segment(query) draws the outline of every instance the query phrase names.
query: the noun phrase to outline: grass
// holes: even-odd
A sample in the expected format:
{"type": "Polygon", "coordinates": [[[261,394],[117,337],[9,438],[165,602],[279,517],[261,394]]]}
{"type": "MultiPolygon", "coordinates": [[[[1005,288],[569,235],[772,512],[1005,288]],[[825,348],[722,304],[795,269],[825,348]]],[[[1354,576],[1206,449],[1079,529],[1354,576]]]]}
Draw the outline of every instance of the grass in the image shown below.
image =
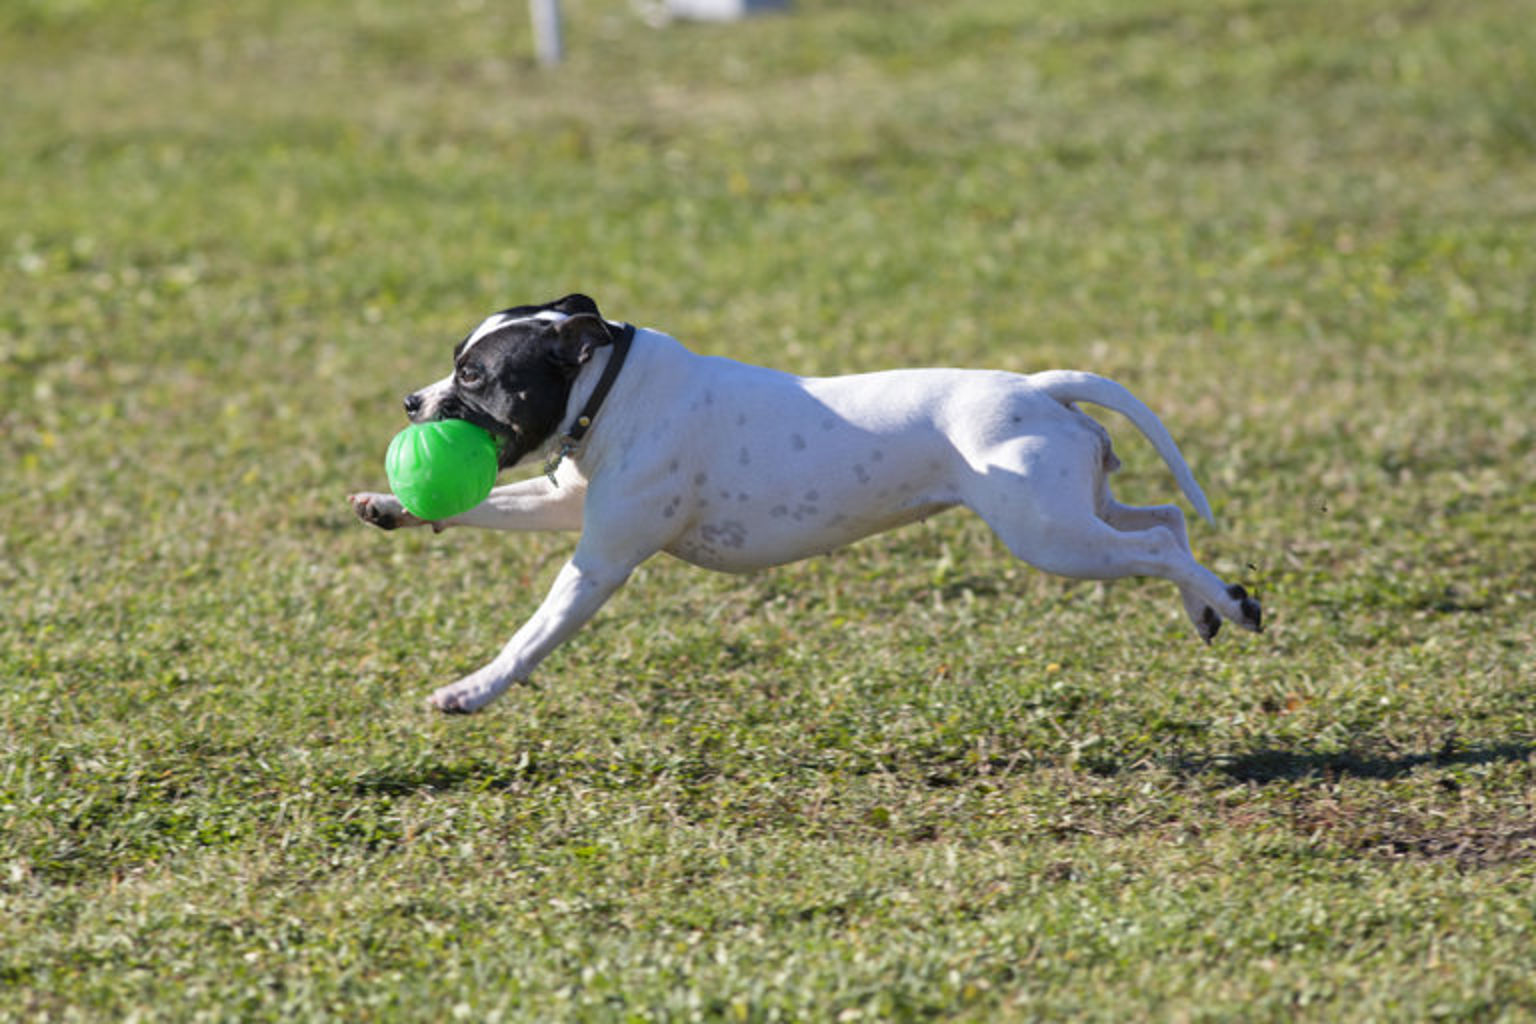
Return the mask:
{"type": "MultiPolygon", "coordinates": [[[[1470,3],[802,0],[794,14],[725,27],[644,28],[618,0],[567,3],[569,63],[537,70],[520,4],[19,1],[0,11],[0,500],[0,1016],[6,1019],[955,1020],[1515,1020],[1536,1018],[1536,679],[1532,659],[1536,582],[1536,304],[1536,26],[1515,0],[1470,3]],[[402,392],[441,373],[450,343],[489,309],[586,289],[614,316],[664,327],[699,349],[816,374],[915,364],[1091,368],[1124,380],[1164,416],[1215,502],[1221,526],[1194,530],[1203,560],[1264,596],[1271,629],[1201,647],[1164,583],[1070,584],[1014,564],[977,522],[954,513],[816,561],[738,580],[655,560],[523,690],[469,721],[427,715],[421,697],[487,658],[532,608],[571,544],[567,537],[379,534],[351,521],[343,494],[378,485],[402,392]]],[[[1174,487],[1147,446],[1114,421],[1129,498],[1166,501],[1174,487]]]]}

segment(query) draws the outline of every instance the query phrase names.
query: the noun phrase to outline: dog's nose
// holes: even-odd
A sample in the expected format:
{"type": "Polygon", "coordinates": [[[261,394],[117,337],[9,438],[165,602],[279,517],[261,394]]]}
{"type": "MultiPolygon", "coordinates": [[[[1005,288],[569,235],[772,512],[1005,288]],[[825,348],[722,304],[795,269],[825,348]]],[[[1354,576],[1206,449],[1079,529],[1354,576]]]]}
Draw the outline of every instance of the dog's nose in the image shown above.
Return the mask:
{"type": "Polygon", "coordinates": [[[403,403],[405,411],[409,417],[414,418],[420,411],[422,406],[423,400],[419,393],[411,393],[404,397],[403,403]]]}

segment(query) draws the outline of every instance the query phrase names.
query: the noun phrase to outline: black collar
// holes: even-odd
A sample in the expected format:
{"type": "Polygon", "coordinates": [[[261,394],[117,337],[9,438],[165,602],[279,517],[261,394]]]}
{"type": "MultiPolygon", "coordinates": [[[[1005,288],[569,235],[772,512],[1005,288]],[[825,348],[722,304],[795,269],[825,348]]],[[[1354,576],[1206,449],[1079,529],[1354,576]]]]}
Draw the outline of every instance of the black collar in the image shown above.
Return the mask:
{"type": "Polygon", "coordinates": [[[622,323],[611,342],[613,350],[593,391],[571,427],[561,438],[558,449],[550,457],[544,467],[545,474],[556,487],[555,471],[563,459],[578,450],[608,394],[622,369],[637,330],[632,324],[622,323]]]}

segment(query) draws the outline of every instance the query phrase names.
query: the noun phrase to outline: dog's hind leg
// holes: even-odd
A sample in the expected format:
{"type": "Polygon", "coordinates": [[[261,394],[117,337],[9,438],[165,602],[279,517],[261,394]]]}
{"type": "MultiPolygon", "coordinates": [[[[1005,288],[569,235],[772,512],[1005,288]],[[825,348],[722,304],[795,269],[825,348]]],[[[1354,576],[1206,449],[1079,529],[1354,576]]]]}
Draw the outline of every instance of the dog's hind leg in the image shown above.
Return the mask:
{"type": "Polygon", "coordinates": [[[1239,586],[1229,586],[1192,557],[1179,510],[1137,509],[1110,503],[1099,466],[1100,452],[1077,450],[1070,444],[1046,446],[1003,446],[989,453],[986,465],[963,490],[965,504],[982,517],[1016,557],[1040,569],[1070,578],[1111,579],[1133,576],[1156,576],[1175,582],[1203,640],[1213,636],[1222,618],[1258,632],[1262,621],[1260,605],[1239,586]],[[1120,530],[1098,514],[1102,509],[1128,528],[1120,530]]]}
{"type": "MultiPolygon", "coordinates": [[[[1112,527],[1123,532],[1133,532],[1162,527],[1172,534],[1180,549],[1193,559],[1192,551],[1188,539],[1185,517],[1177,506],[1171,505],[1145,507],[1124,505],[1114,500],[1106,485],[1099,491],[1098,510],[1100,517],[1112,527]]],[[[1222,619],[1201,597],[1197,591],[1181,585],[1180,594],[1185,611],[1203,640],[1210,642],[1219,630],[1222,619]]]]}
{"type": "Polygon", "coordinates": [[[1015,556],[1045,571],[1069,577],[1087,579],[1112,579],[1130,576],[1157,576],[1174,582],[1184,596],[1186,609],[1199,608],[1190,614],[1203,640],[1214,636],[1222,618],[1258,633],[1263,625],[1260,605],[1240,586],[1229,586],[1193,558],[1172,528],[1161,524],[1142,529],[1122,531],[1093,515],[1068,522],[1050,522],[1043,531],[1012,531],[1008,526],[989,523],[1015,556]]]}

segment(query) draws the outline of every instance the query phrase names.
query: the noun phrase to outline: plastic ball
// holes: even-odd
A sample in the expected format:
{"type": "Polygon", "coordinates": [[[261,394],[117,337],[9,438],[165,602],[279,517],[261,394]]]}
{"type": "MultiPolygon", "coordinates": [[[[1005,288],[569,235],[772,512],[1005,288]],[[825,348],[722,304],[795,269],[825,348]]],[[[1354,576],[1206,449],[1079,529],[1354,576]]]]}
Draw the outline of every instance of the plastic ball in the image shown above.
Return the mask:
{"type": "Polygon", "coordinates": [[[391,490],[409,512],[423,520],[435,521],[461,514],[481,503],[494,486],[499,466],[496,442],[488,431],[467,421],[450,419],[409,425],[392,439],[386,454],[385,467],[391,490]]]}

